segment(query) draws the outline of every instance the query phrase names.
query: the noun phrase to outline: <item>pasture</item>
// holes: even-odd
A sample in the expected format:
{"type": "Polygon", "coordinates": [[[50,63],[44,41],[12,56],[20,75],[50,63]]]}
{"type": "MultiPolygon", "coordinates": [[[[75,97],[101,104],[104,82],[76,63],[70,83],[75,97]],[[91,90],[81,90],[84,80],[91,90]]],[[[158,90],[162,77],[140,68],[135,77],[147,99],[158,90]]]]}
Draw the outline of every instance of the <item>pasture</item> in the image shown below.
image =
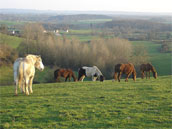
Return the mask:
{"type": "Polygon", "coordinates": [[[150,80],[142,79],[138,78],[136,82],[131,79],[126,83],[123,78],[120,83],[109,80],[102,83],[98,81],[96,82],[87,81],[83,82],[60,83],[38,84],[33,85],[33,94],[26,96],[20,93],[18,96],[14,96],[14,86],[0,86],[0,97],[1,98],[0,105],[0,121],[0,128],[14,128],[18,129],[20,128],[24,129],[33,128],[68,128],[72,129],[77,128],[126,128],[130,129],[141,128],[172,128],[172,116],[171,118],[172,110],[172,105],[171,101],[172,97],[171,81],[172,75],[169,76],[162,76],[157,79],[150,78],[150,80]]]}
{"type": "Polygon", "coordinates": [[[7,45],[11,46],[11,47],[16,49],[22,41],[23,39],[18,37],[12,36],[7,35],[0,33],[0,44],[2,44],[2,43],[7,45]]]}
{"type": "Polygon", "coordinates": [[[150,62],[151,62],[156,69],[158,74],[159,75],[161,76],[166,75],[170,75],[172,74],[171,67],[171,53],[161,53],[159,52],[161,45],[162,44],[158,44],[150,41],[132,41],[133,46],[142,45],[144,46],[148,53],[150,62]]]}

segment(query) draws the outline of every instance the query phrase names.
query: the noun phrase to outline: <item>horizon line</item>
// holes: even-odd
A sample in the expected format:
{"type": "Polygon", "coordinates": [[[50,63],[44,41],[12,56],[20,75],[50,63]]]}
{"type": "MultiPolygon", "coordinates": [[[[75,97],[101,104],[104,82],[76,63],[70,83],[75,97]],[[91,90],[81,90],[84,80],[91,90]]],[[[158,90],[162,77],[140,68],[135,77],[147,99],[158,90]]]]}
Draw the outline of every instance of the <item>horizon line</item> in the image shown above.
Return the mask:
{"type": "Polygon", "coordinates": [[[162,11],[157,12],[145,11],[127,11],[113,10],[72,10],[74,9],[68,10],[61,10],[47,9],[32,9],[18,8],[0,8],[0,10],[26,10],[41,11],[50,11],[54,12],[63,11],[67,11],[65,12],[69,11],[84,12],[111,12],[116,13],[114,12],[121,13],[150,13],[155,14],[159,13],[164,14],[170,14],[171,13],[172,16],[172,12],[161,12],[162,11]]]}

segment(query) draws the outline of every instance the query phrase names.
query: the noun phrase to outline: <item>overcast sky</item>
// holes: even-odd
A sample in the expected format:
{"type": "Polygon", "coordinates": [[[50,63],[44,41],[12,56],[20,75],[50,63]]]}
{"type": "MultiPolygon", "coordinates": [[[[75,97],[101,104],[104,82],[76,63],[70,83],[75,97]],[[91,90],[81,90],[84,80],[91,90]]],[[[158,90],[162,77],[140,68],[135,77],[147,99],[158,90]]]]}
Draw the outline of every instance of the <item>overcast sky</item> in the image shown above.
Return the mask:
{"type": "Polygon", "coordinates": [[[172,0],[0,0],[0,8],[3,9],[1,8],[29,9],[48,10],[68,10],[87,11],[119,11],[146,12],[172,12],[172,0]]]}

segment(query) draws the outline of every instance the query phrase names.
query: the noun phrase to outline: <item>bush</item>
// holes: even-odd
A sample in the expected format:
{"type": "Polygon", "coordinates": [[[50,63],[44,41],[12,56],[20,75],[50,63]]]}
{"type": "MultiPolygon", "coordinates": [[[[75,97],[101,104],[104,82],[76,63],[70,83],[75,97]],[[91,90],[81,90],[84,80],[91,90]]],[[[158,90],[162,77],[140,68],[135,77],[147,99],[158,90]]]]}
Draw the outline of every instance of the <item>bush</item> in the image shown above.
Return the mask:
{"type": "Polygon", "coordinates": [[[13,64],[15,60],[18,56],[18,54],[15,49],[14,49],[9,46],[4,44],[0,44],[0,66],[5,65],[9,65],[13,64]]]}

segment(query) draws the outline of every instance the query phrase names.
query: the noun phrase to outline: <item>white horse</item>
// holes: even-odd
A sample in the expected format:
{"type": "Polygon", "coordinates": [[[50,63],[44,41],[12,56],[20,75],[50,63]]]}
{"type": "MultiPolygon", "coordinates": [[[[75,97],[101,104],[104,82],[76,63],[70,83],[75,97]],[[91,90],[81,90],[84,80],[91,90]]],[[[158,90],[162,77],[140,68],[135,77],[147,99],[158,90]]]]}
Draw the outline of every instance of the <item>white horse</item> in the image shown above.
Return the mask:
{"type": "Polygon", "coordinates": [[[88,67],[84,66],[84,67],[79,68],[78,73],[78,79],[79,81],[83,81],[85,77],[92,77],[92,81],[96,81],[97,77],[100,81],[104,81],[104,77],[100,70],[96,67],[98,66],[88,67]]]}
{"type": "Polygon", "coordinates": [[[30,89],[30,93],[33,93],[32,86],[33,81],[35,73],[35,67],[40,70],[43,71],[44,67],[44,65],[43,65],[41,57],[37,55],[32,55],[30,54],[28,55],[24,58],[20,58],[16,59],[15,63],[14,61],[13,70],[14,74],[15,88],[15,93],[17,96],[17,88],[18,84],[20,89],[21,89],[21,91],[25,93],[26,91],[26,95],[29,95],[29,91],[30,89]],[[29,86],[29,90],[28,89],[29,86]]]}

